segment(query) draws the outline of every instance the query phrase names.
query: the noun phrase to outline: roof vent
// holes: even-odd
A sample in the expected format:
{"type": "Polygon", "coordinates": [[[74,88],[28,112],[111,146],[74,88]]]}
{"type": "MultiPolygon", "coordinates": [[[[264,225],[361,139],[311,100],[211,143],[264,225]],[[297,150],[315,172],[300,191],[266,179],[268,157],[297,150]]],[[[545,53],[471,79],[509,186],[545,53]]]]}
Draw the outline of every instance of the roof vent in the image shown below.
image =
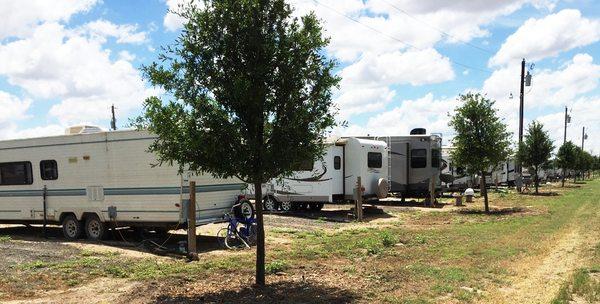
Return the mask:
{"type": "Polygon", "coordinates": [[[415,128],[410,131],[410,135],[425,135],[426,133],[426,129],[424,128],[415,128]]]}
{"type": "Polygon", "coordinates": [[[99,127],[97,126],[81,125],[77,125],[79,126],[73,126],[69,127],[65,130],[65,134],[67,135],[88,134],[99,133],[104,131],[99,127]]]}

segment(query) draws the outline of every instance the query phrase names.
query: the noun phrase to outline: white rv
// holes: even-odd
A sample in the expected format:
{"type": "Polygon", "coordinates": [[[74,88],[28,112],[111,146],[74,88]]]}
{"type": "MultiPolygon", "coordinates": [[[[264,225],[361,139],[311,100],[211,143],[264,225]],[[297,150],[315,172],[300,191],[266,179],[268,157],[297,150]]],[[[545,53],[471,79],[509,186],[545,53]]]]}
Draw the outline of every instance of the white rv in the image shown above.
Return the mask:
{"type": "MultiPolygon", "coordinates": [[[[322,159],[315,162],[308,162],[304,164],[290,176],[274,179],[263,185],[263,203],[266,210],[278,210],[289,211],[295,209],[305,209],[318,210],[322,208],[324,203],[340,202],[352,199],[357,180],[360,175],[364,198],[383,198],[387,196],[388,183],[386,179],[388,175],[387,150],[384,142],[365,139],[351,138],[335,138],[328,140],[325,154],[322,159]]],[[[249,189],[254,190],[250,185],[249,189]]]]}
{"type": "Polygon", "coordinates": [[[441,148],[442,140],[441,136],[434,134],[427,134],[425,129],[419,128],[411,131],[410,135],[402,136],[372,137],[374,139],[383,141],[387,144],[389,151],[388,158],[389,170],[390,192],[400,194],[402,198],[409,197],[423,197],[428,196],[431,178],[435,178],[436,190],[441,188],[440,174],[441,170],[441,148]]]}
{"type": "Polygon", "coordinates": [[[0,222],[29,224],[46,222],[62,224],[65,238],[76,239],[85,233],[89,239],[101,239],[108,225],[142,227],[172,227],[179,224],[186,225],[186,211],[189,180],[195,180],[197,184],[196,224],[200,225],[220,221],[224,213],[232,207],[245,185],[237,180],[216,179],[208,175],[194,176],[178,174],[178,168],[169,165],[157,166],[156,156],[146,151],[156,137],[144,131],[125,131],[103,132],[99,129],[82,126],[68,129],[68,135],[28,139],[0,141],[0,222]]]}
{"type": "Polygon", "coordinates": [[[474,183],[473,181],[473,177],[467,173],[466,169],[462,167],[456,166],[452,160],[451,151],[455,148],[451,147],[442,147],[442,170],[440,175],[440,179],[444,186],[444,191],[463,191],[468,188],[473,187],[474,183]]]}

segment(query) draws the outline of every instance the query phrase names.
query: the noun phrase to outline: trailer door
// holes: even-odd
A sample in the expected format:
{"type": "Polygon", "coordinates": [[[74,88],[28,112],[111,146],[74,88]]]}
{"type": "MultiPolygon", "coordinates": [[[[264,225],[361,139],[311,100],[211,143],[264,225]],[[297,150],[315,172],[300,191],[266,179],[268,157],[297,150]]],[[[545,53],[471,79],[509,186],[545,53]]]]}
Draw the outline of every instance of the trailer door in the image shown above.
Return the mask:
{"type": "Polygon", "coordinates": [[[334,146],[330,155],[331,160],[328,160],[328,166],[331,171],[331,179],[332,195],[339,195],[344,194],[344,166],[345,166],[344,162],[343,147],[341,146],[334,146]]]}

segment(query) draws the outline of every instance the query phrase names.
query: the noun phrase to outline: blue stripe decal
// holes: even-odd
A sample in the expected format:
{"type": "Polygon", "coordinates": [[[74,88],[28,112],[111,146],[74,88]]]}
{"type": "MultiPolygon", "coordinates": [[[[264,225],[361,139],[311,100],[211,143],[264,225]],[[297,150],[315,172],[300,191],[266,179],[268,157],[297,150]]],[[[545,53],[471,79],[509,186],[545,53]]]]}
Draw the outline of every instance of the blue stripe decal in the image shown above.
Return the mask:
{"type": "MultiPolygon", "coordinates": [[[[181,187],[140,187],[136,188],[104,188],[104,195],[108,196],[113,195],[176,195],[181,193],[181,187]]],[[[228,191],[238,191],[244,189],[245,184],[241,183],[235,184],[205,185],[196,186],[196,192],[200,193],[228,191]]],[[[43,190],[7,190],[3,191],[0,191],[0,197],[39,197],[43,196],[43,190]]],[[[51,189],[47,191],[47,196],[86,196],[86,189],[51,189]]],[[[183,193],[189,193],[189,187],[183,187],[183,193]]]]}

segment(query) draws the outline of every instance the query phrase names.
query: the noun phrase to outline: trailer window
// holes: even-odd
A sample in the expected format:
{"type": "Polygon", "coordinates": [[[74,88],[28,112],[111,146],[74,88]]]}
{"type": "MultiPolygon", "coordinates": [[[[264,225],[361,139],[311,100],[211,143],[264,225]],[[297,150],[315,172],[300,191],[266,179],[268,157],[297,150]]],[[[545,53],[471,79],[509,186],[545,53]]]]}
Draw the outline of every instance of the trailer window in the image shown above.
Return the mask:
{"type": "Polygon", "coordinates": [[[334,159],[334,169],[336,170],[340,170],[341,168],[341,157],[339,156],[335,156],[334,159]]]}
{"type": "Polygon", "coordinates": [[[11,185],[29,185],[33,183],[32,166],[30,162],[12,162],[8,163],[0,163],[0,186],[11,185]]]}
{"type": "Polygon", "coordinates": [[[314,162],[311,160],[306,160],[295,164],[293,167],[293,171],[312,171],[314,167],[314,162]]]}
{"type": "Polygon", "coordinates": [[[382,166],[382,153],[372,152],[368,152],[368,167],[371,168],[381,168],[382,166]]]}
{"type": "Polygon", "coordinates": [[[440,166],[441,158],[441,154],[439,149],[432,149],[431,151],[431,155],[432,167],[437,168],[441,167],[440,166]]]}
{"type": "Polygon", "coordinates": [[[54,160],[44,160],[40,162],[40,172],[42,180],[54,180],[58,179],[58,173],[57,162],[54,160]]]}
{"type": "Polygon", "coordinates": [[[425,149],[412,149],[411,152],[411,167],[414,168],[425,168],[427,165],[427,150],[425,149]]]}

